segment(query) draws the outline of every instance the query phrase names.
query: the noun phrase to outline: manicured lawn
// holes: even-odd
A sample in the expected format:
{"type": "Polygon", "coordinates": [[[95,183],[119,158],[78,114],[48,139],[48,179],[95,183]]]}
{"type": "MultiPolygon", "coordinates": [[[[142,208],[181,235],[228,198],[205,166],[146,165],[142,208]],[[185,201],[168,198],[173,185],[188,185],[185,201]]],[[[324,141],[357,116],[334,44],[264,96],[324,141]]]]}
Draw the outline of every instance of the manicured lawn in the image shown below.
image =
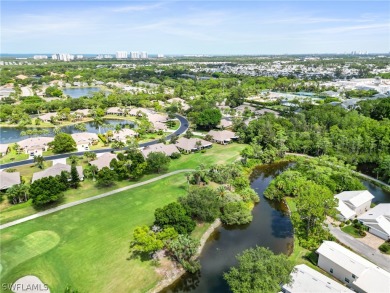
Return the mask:
{"type": "Polygon", "coordinates": [[[225,145],[213,144],[212,148],[206,149],[206,153],[199,152],[191,154],[186,155],[182,155],[179,160],[172,160],[169,169],[172,170],[191,168],[197,168],[200,164],[204,164],[206,167],[215,164],[220,164],[231,163],[237,160],[240,157],[239,152],[244,149],[246,145],[242,144],[232,143],[234,144],[225,145]]]}
{"type": "Polygon", "coordinates": [[[11,162],[25,160],[29,158],[29,155],[24,153],[18,154],[13,148],[14,143],[11,143],[9,146],[9,153],[2,157],[0,157],[0,164],[10,163],[11,162]]]}
{"type": "MultiPolygon", "coordinates": [[[[198,153],[186,155],[182,155],[179,159],[173,160],[171,162],[168,172],[183,169],[196,169],[200,164],[204,164],[207,166],[214,164],[220,164],[234,162],[239,156],[239,152],[246,146],[242,144],[231,144],[223,146],[214,144],[211,149],[207,149],[205,153],[198,153]]],[[[58,205],[75,201],[100,194],[119,188],[130,185],[156,177],[162,174],[149,174],[142,177],[141,181],[123,181],[117,182],[114,186],[107,188],[97,188],[92,180],[85,180],[78,189],[71,189],[65,192],[64,198],[62,202],[55,204],[58,205]]],[[[14,205],[9,204],[5,198],[4,200],[0,205],[0,221],[2,224],[22,218],[33,214],[38,211],[32,206],[31,201],[22,204],[14,205]]],[[[28,165],[15,168],[22,173],[20,174],[29,180],[25,181],[29,183],[33,172],[41,171],[38,168],[28,165]]],[[[77,164],[84,167],[88,164],[85,159],[81,158],[77,164]]],[[[176,175],[181,178],[185,178],[184,173],[176,175]]],[[[51,164],[51,161],[46,161],[45,164],[51,164]]],[[[70,163],[69,158],[66,163],[70,163]]]]}
{"type": "Polygon", "coordinates": [[[345,226],[341,228],[342,231],[354,237],[355,238],[361,238],[364,236],[361,236],[356,228],[351,225],[347,225],[349,226],[345,226]]]}
{"type": "Polygon", "coordinates": [[[186,184],[184,176],[173,176],[163,180],[144,186],[71,208],[5,229],[1,234],[1,260],[2,270],[0,275],[3,283],[13,282],[24,275],[33,274],[49,285],[52,292],[64,292],[65,287],[69,285],[81,292],[144,292],[152,288],[158,281],[160,277],[155,272],[151,262],[138,259],[129,259],[129,245],[133,229],[138,225],[149,225],[153,222],[155,209],[163,206],[175,200],[186,193],[186,184]]]}

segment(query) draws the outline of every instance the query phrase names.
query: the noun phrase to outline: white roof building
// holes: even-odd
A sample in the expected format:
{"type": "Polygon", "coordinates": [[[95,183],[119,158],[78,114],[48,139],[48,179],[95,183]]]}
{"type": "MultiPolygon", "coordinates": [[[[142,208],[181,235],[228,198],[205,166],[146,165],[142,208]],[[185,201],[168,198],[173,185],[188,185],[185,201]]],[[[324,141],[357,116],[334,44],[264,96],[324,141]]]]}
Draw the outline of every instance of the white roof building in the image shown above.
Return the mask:
{"type": "Polygon", "coordinates": [[[9,188],[15,185],[21,184],[20,173],[21,172],[12,172],[10,173],[5,171],[1,171],[0,174],[0,190],[4,190],[9,188]]]}
{"type": "Polygon", "coordinates": [[[188,153],[194,151],[208,147],[209,147],[213,144],[210,142],[202,139],[196,138],[189,138],[181,137],[181,139],[180,137],[176,143],[176,146],[178,149],[188,153]]]}
{"type": "MultiPolygon", "coordinates": [[[[58,163],[54,165],[42,171],[34,173],[32,178],[32,182],[43,178],[52,176],[53,177],[60,175],[64,171],[71,173],[71,166],[66,164],[58,163]]],[[[81,181],[84,178],[82,166],[76,166],[77,171],[81,181]]]]}
{"type": "Polygon", "coordinates": [[[345,191],[334,196],[339,201],[339,205],[337,208],[340,214],[342,220],[347,220],[364,213],[370,208],[371,202],[374,197],[369,191],[365,190],[361,190],[357,191],[345,191]]]}
{"type": "Polygon", "coordinates": [[[98,140],[99,139],[97,134],[96,133],[82,132],[81,133],[77,133],[71,134],[72,137],[76,143],[76,145],[85,144],[89,145],[98,140]]]}
{"type": "Polygon", "coordinates": [[[379,204],[365,213],[359,216],[358,218],[365,226],[369,227],[369,232],[373,234],[386,240],[390,238],[390,203],[386,203],[382,204],[379,204]]]}
{"type": "Polygon", "coordinates": [[[8,152],[9,144],[0,144],[0,156],[3,156],[8,152]]]}
{"type": "Polygon", "coordinates": [[[90,165],[94,165],[100,170],[105,167],[111,168],[110,167],[110,163],[113,159],[117,159],[117,157],[115,154],[109,153],[105,153],[99,157],[95,160],[90,162],[90,165]]]}
{"type": "Polygon", "coordinates": [[[234,139],[238,138],[234,132],[226,130],[218,131],[212,130],[207,134],[209,135],[214,139],[212,140],[218,143],[223,144],[229,143],[232,139],[234,139]]]}
{"type": "Polygon", "coordinates": [[[304,264],[295,266],[291,274],[292,280],[290,284],[283,285],[282,290],[285,293],[325,293],[330,292],[328,293],[345,292],[354,292],[337,282],[320,273],[304,264]]]}
{"type": "Polygon", "coordinates": [[[141,152],[146,159],[148,157],[150,153],[155,152],[161,152],[165,154],[166,156],[170,156],[174,153],[180,153],[180,152],[176,146],[172,144],[168,144],[166,145],[162,143],[158,143],[146,147],[141,150],[141,152]]]}
{"type": "Polygon", "coordinates": [[[113,132],[113,136],[112,136],[111,140],[120,141],[125,143],[129,137],[132,137],[137,136],[137,132],[134,131],[134,130],[126,128],[123,128],[117,132],[113,132]]]}
{"type": "Polygon", "coordinates": [[[330,273],[335,277],[352,288],[355,292],[378,293],[388,293],[390,289],[390,273],[386,271],[362,257],[335,242],[329,241],[324,241],[322,245],[317,250],[318,255],[319,253],[318,266],[324,270],[330,273]]]}
{"type": "Polygon", "coordinates": [[[18,147],[26,152],[24,153],[32,153],[38,151],[40,151],[40,155],[44,149],[45,152],[48,148],[48,144],[54,140],[54,138],[52,137],[35,137],[31,138],[25,139],[16,143],[20,146],[18,147]]]}

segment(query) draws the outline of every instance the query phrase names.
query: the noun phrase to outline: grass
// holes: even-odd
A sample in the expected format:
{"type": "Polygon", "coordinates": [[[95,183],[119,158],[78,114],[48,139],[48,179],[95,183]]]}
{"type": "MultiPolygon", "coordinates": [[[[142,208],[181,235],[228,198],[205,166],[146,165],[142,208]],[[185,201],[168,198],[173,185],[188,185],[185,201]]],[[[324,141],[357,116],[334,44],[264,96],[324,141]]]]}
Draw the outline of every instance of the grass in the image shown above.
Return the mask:
{"type": "MultiPolygon", "coordinates": [[[[225,146],[219,145],[215,145],[204,153],[198,153],[186,155],[182,155],[179,159],[173,160],[171,162],[168,172],[183,169],[193,169],[202,164],[209,166],[213,164],[219,164],[233,162],[239,157],[239,152],[246,146],[239,144],[230,144],[225,146]]],[[[56,205],[68,203],[107,192],[119,188],[130,185],[156,177],[162,174],[149,174],[142,177],[141,181],[123,181],[117,182],[114,186],[107,188],[97,188],[92,180],[85,180],[78,189],[71,189],[65,192],[64,200],[56,205]]],[[[2,224],[16,220],[36,213],[39,211],[32,206],[31,200],[23,204],[13,205],[9,204],[7,200],[4,200],[0,205],[0,221],[2,224]]],[[[36,167],[30,167],[31,165],[16,167],[15,169],[20,172],[25,181],[29,183],[33,172],[41,171],[36,167]]],[[[83,158],[78,161],[78,164],[84,167],[89,163],[83,158]]],[[[45,164],[51,164],[51,161],[46,161],[45,164]]],[[[185,178],[184,174],[179,175],[179,177],[185,178]]],[[[70,164],[70,160],[68,158],[66,163],[70,164]]]]}
{"type": "Polygon", "coordinates": [[[351,225],[347,225],[349,226],[345,226],[341,228],[342,231],[354,237],[355,238],[360,238],[364,237],[360,235],[358,230],[354,227],[351,225]]]}
{"type": "Polygon", "coordinates": [[[9,147],[9,149],[10,151],[4,156],[0,158],[0,164],[10,163],[11,162],[25,160],[29,158],[29,155],[24,153],[18,154],[15,150],[12,146],[13,146],[13,143],[11,143],[9,147]]]}
{"type": "Polygon", "coordinates": [[[65,286],[70,285],[81,292],[144,292],[152,288],[161,277],[155,272],[152,262],[134,258],[129,259],[129,244],[133,229],[139,225],[150,225],[153,221],[154,210],[175,200],[186,193],[186,185],[185,178],[180,176],[173,176],[160,181],[102,199],[80,205],[2,230],[1,245],[1,264],[3,268],[1,275],[2,282],[7,283],[12,282],[21,277],[32,273],[48,284],[52,292],[64,292],[65,286]]]}

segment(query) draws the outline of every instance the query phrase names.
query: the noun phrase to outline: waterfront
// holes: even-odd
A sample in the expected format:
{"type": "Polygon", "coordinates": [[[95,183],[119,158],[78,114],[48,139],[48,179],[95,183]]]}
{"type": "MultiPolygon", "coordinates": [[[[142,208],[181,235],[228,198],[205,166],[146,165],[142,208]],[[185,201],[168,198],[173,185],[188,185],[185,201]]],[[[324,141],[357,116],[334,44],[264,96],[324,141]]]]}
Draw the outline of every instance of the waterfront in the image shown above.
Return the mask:
{"type": "Polygon", "coordinates": [[[75,88],[67,88],[63,89],[63,91],[64,95],[68,95],[72,98],[79,98],[83,96],[92,96],[93,93],[101,91],[101,88],[97,87],[79,87],[75,88]]]}
{"type": "MultiPolygon", "coordinates": [[[[42,130],[42,128],[30,128],[8,127],[0,127],[0,143],[4,144],[9,143],[14,143],[20,141],[29,137],[30,136],[21,136],[22,131],[38,129],[36,130],[42,130]]],[[[104,125],[99,127],[93,122],[88,122],[84,123],[86,127],[86,132],[99,133],[103,133],[111,129],[115,129],[116,124],[120,124],[124,128],[127,124],[130,128],[134,126],[134,122],[126,120],[108,119],[104,119],[104,125]],[[108,128],[107,125],[111,125],[108,128]]],[[[74,133],[81,132],[75,128],[75,124],[73,125],[64,126],[60,127],[62,132],[68,133],[70,134],[74,133]]],[[[54,137],[54,128],[46,128],[49,132],[48,134],[38,135],[41,136],[45,136],[54,137]]]]}
{"type": "Polygon", "coordinates": [[[263,192],[269,184],[277,175],[288,167],[289,163],[280,163],[261,166],[256,168],[251,175],[251,186],[258,194],[260,198],[260,203],[255,206],[253,210],[253,220],[250,224],[241,226],[221,226],[215,230],[208,240],[204,248],[200,257],[201,269],[197,274],[186,274],[173,285],[162,291],[166,293],[175,292],[229,292],[228,287],[223,278],[223,273],[227,271],[230,267],[236,264],[235,256],[246,249],[257,246],[255,245],[268,247],[276,253],[284,253],[289,254],[293,247],[293,228],[286,208],[283,203],[271,202],[263,197],[263,192]]]}

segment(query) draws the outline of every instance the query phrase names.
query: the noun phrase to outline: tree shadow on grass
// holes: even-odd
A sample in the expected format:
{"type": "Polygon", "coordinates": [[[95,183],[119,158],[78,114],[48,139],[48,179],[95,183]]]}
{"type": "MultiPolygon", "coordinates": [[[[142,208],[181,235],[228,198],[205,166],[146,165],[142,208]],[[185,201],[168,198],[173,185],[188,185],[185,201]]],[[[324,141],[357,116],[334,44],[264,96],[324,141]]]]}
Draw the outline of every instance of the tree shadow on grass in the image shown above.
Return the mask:
{"type": "Polygon", "coordinates": [[[133,260],[137,260],[137,259],[143,262],[147,261],[151,261],[152,259],[150,253],[142,252],[130,252],[130,254],[128,258],[126,260],[130,261],[133,260]]]}

